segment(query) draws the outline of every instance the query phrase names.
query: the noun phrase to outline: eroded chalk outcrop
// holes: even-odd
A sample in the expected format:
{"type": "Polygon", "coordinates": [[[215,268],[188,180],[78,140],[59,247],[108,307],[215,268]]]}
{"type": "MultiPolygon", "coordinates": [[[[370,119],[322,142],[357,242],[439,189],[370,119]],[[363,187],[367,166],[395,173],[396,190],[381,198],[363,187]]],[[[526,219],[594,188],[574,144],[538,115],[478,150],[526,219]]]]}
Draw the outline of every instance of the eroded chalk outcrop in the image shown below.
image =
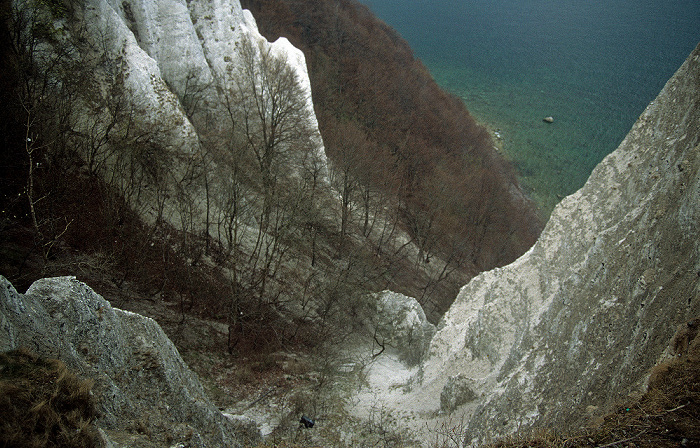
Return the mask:
{"type": "Polygon", "coordinates": [[[229,420],[209,400],[198,378],[185,364],[175,347],[155,321],[144,316],[114,308],[102,297],[73,277],[48,278],[36,281],[25,294],[19,294],[6,279],[0,276],[0,352],[23,347],[43,357],[57,358],[82,377],[94,380],[93,390],[101,417],[98,423],[117,447],[121,441],[133,443],[147,433],[147,446],[166,446],[175,445],[199,447],[231,447],[257,442],[257,429],[229,420]]]}
{"type": "Polygon", "coordinates": [[[428,407],[438,408],[437,391],[442,391],[444,412],[466,413],[467,443],[541,425],[573,428],[587,421],[589,411],[643,389],[648,371],[662,356],[677,326],[700,313],[700,45],[643,113],[621,145],[598,165],[583,188],[558,204],[536,245],[511,265],[480,274],[465,286],[440,324],[422,368],[422,389],[413,394],[428,407]]]}
{"type": "Polygon", "coordinates": [[[426,351],[431,338],[435,332],[435,326],[427,320],[424,310],[416,299],[391,291],[384,291],[376,294],[376,311],[373,313],[369,330],[376,342],[381,343],[383,348],[389,348],[396,352],[397,357],[408,366],[414,366],[419,363],[426,351]]]}
{"type": "MultiPolygon", "coordinates": [[[[234,97],[246,59],[244,48],[254,47],[256,64],[268,52],[295,73],[300,105],[297,118],[309,135],[309,147],[304,149],[306,157],[313,160],[320,180],[327,179],[327,162],[312,102],[310,81],[303,52],[284,38],[269,43],[259,32],[252,14],[242,8],[238,0],[201,1],[197,0],[88,0],[73,4],[56,18],[44,12],[42,26],[62,39],[43,43],[42,51],[58,55],[67,52],[75,57],[74,65],[85,68],[82,90],[87,93],[76,96],[71,105],[71,131],[67,137],[91,170],[123,189],[135,189],[123,193],[142,218],[150,222],[164,220],[177,227],[187,226],[177,208],[188,207],[197,222],[205,221],[212,205],[207,195],[222,196],[229,190],[230,174],[220,147],[230,136],[241,107],[234,97]],[[202,172],[210,174],[205,183],[202,172]],[[144,175],[140,164],[148,166],[144,175]]],[[[31,2],[12,0],[16,10],[31,14],[31,2]]]]}

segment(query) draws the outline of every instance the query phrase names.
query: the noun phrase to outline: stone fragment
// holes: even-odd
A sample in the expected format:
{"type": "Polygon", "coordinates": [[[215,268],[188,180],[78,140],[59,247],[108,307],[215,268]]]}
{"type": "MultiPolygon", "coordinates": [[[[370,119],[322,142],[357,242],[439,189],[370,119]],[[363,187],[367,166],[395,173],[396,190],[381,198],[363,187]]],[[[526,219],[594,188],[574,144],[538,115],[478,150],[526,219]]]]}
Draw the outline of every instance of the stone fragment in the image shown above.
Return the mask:
{"type": "Polygon", "coordinates": [[[377,304],[376,320],[372,325],[376,326],[372,330],[385,346],[391,347],[397,351],[400,359],[409,366],[417,365],[423,356],[435,331],[435,326],[428,321],[423,309],[416,299],[402,294],[390,291],[383,291],[376,296],[377,304]]]}
{"type": "Polygon", "coordinates": [[[446,413],[451,413],[461,406],[477,399],[478,395],[475,391],[476,385],[474,381],[461,375],[449,376],[447,382],[443,388],[440,397],[440,411],[446,413]]]}

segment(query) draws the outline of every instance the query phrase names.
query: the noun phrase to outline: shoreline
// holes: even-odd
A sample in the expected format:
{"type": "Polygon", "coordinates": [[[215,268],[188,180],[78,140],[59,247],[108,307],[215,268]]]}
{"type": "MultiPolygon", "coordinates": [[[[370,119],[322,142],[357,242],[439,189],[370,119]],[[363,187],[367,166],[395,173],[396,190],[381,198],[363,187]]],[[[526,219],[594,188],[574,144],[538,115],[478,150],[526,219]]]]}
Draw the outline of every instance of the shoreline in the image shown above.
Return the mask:
{"type": "MultiPolygon", "coordinates": [[[[506,139],[502,129],[482,119],[469,110],[465,101],[465,105],[470,114],[479,125],[486,129],[490,136],[493,143],[493,148],[504,160],[512,165],[515,172],[519,190],[526,199],[534,204],[536,213],[544,226],[548,220],[556,204],[550,208],[546,207],[548,202],[541,195],[537,194],[537,190],[528,182],[526,177],[520,174],[519,168],[511,153],[508,149],[506,139]]],[[[563,198],[557,198],[557,203],[562,199],[563,198]]]]}

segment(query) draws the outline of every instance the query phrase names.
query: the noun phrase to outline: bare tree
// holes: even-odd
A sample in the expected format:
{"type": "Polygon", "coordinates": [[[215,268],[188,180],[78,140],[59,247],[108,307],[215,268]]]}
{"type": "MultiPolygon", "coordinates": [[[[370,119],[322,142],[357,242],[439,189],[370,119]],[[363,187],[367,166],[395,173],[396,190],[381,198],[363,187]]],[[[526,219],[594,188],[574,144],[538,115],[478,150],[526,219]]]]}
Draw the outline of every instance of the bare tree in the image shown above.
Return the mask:
{"type": "Polygon", "coordinates": [[[240,44],[240,58],[234,78],[233,96],[239,124],[235,133],[241,136],[242,150],[252,155],[258,172],[258,188],[263,200],[258,217],[258,234],[248,262],[260,298],[265,294],[268,277],[274,273],[284,251],[279,239],[293,219],[289,214],[294,208],[289,208],[295,201],[289,202],[289,190],[283,191],[280,187],[293,188],[299,183],[290,182],[290,178],[303,176],[303,168],[310,155],[315,152],[317,143],[313,137],[315,130],[309,118],[307,94],[300,84],[297,73],[285,58],[273,54],[269,46],[244,38],[240,44]]]}
{"type": "MultiPolygon", "coordinates": [[[[79,65],[79,55],[72,43],[60,38],[59,33],[52,24],[54,20],[64,19],[67,12],[62,4],[55,2],[37,2],[17,0],[2,8],[3,31],[7,31],[6,39],[10,47],[6,51],[12,55],[12,63],[4,61],[17,79],[11,103],[18,105],[16,111],[19,116],[14,118],[23,128],[23,142],[14,148],[24,147],[27,180],[23,193],[27,200],[28,209],[34,230],[36,247],[46,262],[52,249],[71,224],[67,218],[49,212],[50,196],[59,193],[43,186],[39,172],[48,172],[64,159],[67,146],[64,131],[70,118],[72,102],[76,94],[76,79],[65,80],[66,74],[74,71],[79,65]]],[[[12,107],[8,104],[2,107],[12,107]]]]}

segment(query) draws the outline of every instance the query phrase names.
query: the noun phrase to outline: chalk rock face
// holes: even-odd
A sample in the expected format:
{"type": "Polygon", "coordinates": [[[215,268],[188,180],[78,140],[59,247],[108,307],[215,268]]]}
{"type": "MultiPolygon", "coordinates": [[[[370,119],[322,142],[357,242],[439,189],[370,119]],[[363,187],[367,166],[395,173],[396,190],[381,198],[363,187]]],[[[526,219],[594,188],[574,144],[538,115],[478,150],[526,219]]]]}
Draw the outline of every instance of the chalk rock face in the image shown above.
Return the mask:
{"type": "Polygon", "coordinates": [[[41,356],[60,359],[83,378],[93,379],[97,405],[102,415],[98,423],[108,435],[135,432],[135,428],[150,432],[153,439],[171,438],[173,443],[201,447],[242,446],[244,440],[240,434],[245,433],[256,439],[252,428],[243,428],[222,415],[207,397],[198,378],[185,364],[175,347],[155,321],[137,314],[112,308],[107,301],[84,284],[71,277],[42,279],[34,283],[25,294],[19,294],[5,278],[0,275],[0,352],[25,347],[41,356]]]}
{"type": "Polygon", "coordinates": [[[226,87],[222,84],[230,80],[226,75],[239,59],[239,43],[245,38],[270,46],[275,54],[284,58],[295,69],[304,88],[308,94],[309,111],[313,114],[310,83],[303,53],[284,38],[269,44],[259,33],[251,12],[242,9],[238,0],[218,0],[214,1],[186,0],[87,0],[84,21],[90,28],[91,34],[101,36],[106,49],[115,55],[126,50],[128,71],[142,81],[151,76],[162,78],[178,97],[182,98],[188,88],[195,86],[207,86],[208,101],[212,104],[218,101],[215,89],[226,87]]]}
{"type": "Polygon", "coordinates": [[[465,430],[472,442],[542,424],[565,428],[582,424],[588,419],[587,406],[603,406],[642,389],[649,369],[661,358],[677,326],[700,313],[700,45],[643,113],[619,147],[596,167],[583,189],[564,199],[555,209],[537,244],[513,264],[480,274],[464,287],[440,324],[422,368],[425,390],[442,390],[447,400],[466,385],[473,394],[446,402],[443,411],[457,410],[471,416],[465,430]]]}
{"type": "Polygon", "coordinates": [[[203,88],[202,106],[218,108],[222,106],[216,90],[226,89],[226,84],[232,81],[230,73],[240,58],[239,46],[242,39],[246,38],[270,47],[275,56],[283,57],[296,72],[307,95],[307,110],[310,116],[316,122],[311,96],[311,89],[304,54],[283,38],[270,44],[259,33],[251,12],[242,9],[238,0],[195,1],[175,0],[89,0],[88,11],[94,11],[94,15],[87,14],[86,23],[96,23],[95,32],[109,28],[113,39],[109,43],[119,52],[124,47],[131,48],[135,43],[142,52],[132,48],[127,63],[133,72],[145,70],[149,76],[155,75],[163,79],[179,99],[184,99],[193,88],[203,88]],[[156,67],[144,67],[150,65],[142,61],[151,59],[156,67]]]}
{"type": "MultiPolygon", "coordinates": [[[[119,6],[116,1],[98,0],[88,0],[85,4],[81,15],[82,21],[86,26],[86,33],[105,54],[101,56],[122,65],[108,75],[115,76],[123,76],[124,87],[130,92],[133,105],[144,127],[155,126],[161,130],[161,136],[166,144],[187,148],[192,151],[197,142],[196,131],[180,108],[178,99],[168,87],[164,73],[172,74],[173,69],[172,64],[159,65],[159,61],[139,46],[136,36],[148,36],[151,40],[158,38],[140,26],[139,20],[144,16],[148,15],[148,11],[142,11],[125,1],[119,6]],[[128,19],[123,18],[119,13],[121,7],[126,9],[128,19]]],[[[186,60],[193,64],[205,62],[201,55],[188,48],[181,56],[180,60],[186,60]]],[[[173,23],[173,34],[181,38],[184,32],[182,23],[173,23]]],[[[182,45],[171,46],[170,54],[174,57],[177,50],[182,49],[182,45]]],[[[159,6],[166,7],[165,2],[152,2],[154,9],[159,6]]],[[[170,17],[177,16],[178,10],[174,9],[170,17]]]]}
{"type": "Polygon", "coordinates": [[[467,403],[472,402],[478,398],[477,394],[474,390],[476,385],[474,380],[461,375],[447,377],[447,381],[440,395],[440,411],[444,413],[450,413],[459,407],[467,403]]]}
{"type": "Polygon", "coordinates": [[[419,363],[427,348],[430,340],[435,332],[435,326],[428,321],[423,309],[416,299],[402,294],[390,291],[384,291],[378,294],[376,320],[376,337],[388,346],[398,351],[399,359],[411,367],[419,363]]]}
{"type": "MultiPolygon", "coordinates": [[[[206,188],[197,177],[197,182],[189,182],[186,193],[189,206],[200,215],[204,213],[204,188],[224,189],[227,181],[216,178],[211,154],[206,154],[202,143],[219,144],[225,139],[211,137],[227,131],[230,126],[230,111],[238,106],[230,95],[237,82],[238,71],[242,65],[242,41],[251,42],[255,48],[269,49],[272,55],[282,58],[296,74],[305,105],[304,124],[310,126],[314,148],[309,150],[321,168],[322,180],[327,174],[327,162],[312,102],[310,82],[303,53],[283,38],[271,44],[260,34],[252,14],[242,9],[238,0],[87,0],[74,8],[72,21],[56,21],[52,24],[75,34],[72,40],[89,42],[90,50],[80,49],[80,57],[102,60],[93,77],[100,86],[97,91],[109,92],[117,88],[126,92],[128,104],[124,104],[122,113],[129,110],[135,118],[126,124],[108,125],[113,118],[107,107],[97,107],[77,101],[74,108],[75,135],[104,134],[104,142],[111,142],[115,134],[124,134],[127,127],[137,129],[133,141],[148,142],[153,150],[147,154],[155,167],[162,165],[161,185],[147,185],[139,190],[139,204],[130,204],[140,209],[142,217],[154,220],[164,218],[179,226],[173,210],[158,210],[153,204],[158,202],[151,191],[165,186],[164,196],[173,197],[179,194],[177,184],[187,183],[192,174],[206,171],[213,174],[206,188]]],[[[107,160],[108,176],[113,176],[119,160],[107,160]]],[[[113,153],[119,154],[128,144],[118,144],[113,153]]],[[[113,109],[117,100],[110,99],[113,109]]]]}

